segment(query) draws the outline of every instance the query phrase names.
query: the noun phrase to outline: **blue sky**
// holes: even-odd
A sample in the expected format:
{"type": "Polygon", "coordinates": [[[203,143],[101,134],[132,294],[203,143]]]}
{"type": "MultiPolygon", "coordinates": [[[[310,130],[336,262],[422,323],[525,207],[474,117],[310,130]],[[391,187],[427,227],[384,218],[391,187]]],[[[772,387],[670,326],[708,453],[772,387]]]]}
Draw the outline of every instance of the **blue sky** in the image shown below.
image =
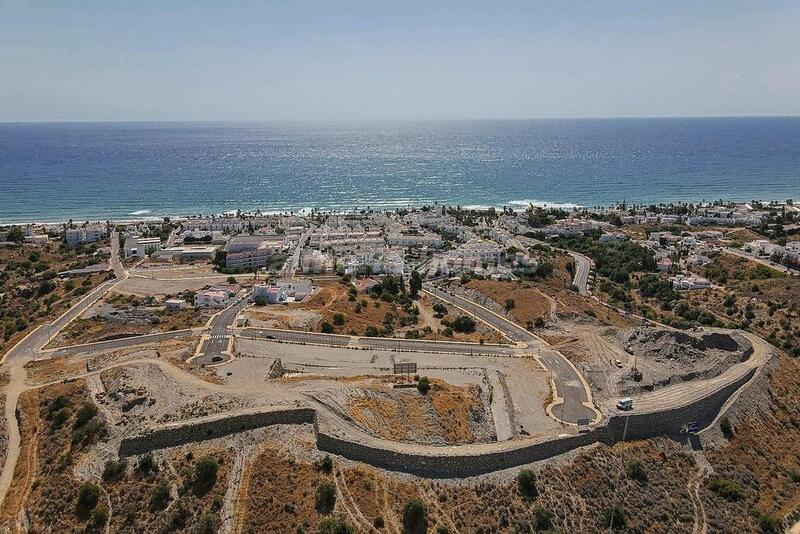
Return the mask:
{"type": "Polygon", "coordinates": [[[336,1],[262,2],[147,1],[51,2],[0,0],[0,121],[63,120],[289,120],[526,118],[555,117],[752,115],[800,115],[800,2],[629,1],[555,2],[336,1]]]}

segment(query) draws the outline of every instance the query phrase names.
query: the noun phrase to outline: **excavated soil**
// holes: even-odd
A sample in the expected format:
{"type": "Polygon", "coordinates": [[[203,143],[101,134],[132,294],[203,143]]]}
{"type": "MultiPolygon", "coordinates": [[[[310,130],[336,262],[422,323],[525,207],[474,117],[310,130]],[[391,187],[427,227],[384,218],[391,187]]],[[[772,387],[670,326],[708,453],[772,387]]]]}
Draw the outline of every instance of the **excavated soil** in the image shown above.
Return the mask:
{"type": "Polygon", "coordinates": [[[748,359],[753,350],[751,343],[739,333],[721,333],[717,332],[695,333],[668,330],[650,327],[641,327],[620,332],[620,340],[626,352],[635,357],[635,366],[643,374],[639,380],[631,373],[622,376],[618,381],[620,394],[628,395],[660,388],[684,381],[707,379],[716,377],[733,365],[748,359]]]}

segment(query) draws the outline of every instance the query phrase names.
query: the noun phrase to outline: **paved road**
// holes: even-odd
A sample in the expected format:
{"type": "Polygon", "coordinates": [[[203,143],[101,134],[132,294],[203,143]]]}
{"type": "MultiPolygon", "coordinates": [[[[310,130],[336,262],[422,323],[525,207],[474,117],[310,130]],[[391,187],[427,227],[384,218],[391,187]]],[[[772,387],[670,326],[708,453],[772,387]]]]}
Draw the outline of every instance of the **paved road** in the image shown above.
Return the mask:
{"type": "Polygon", "coordinates": [[[568,253],[575,261],[576,270],[574,276],[573,283],[578,289],[580,294],[584,296],[589,296],[588,285],[588,281],[591,265],[591,260],[586,256],[569,250],[568,253]]]}
{"type": "Polygon", "coordinates": [[[71,355],[91,354],[92,353],[125,348],[161,341],[180,338],[192,335],[191,331],[185,330],[174,331],[154,334],[138,335],[112,340],[96,342],[91,343],[41,351],[39,356],[50,357],[55,357],[71,355]]]}
{"type": "Polygon", "coordinates": [[[294,251],[284,267],[283,274],[284,278],[291,278],[294,276],[303,248],[316,227],[312,224],[309,229],[302,234],[294,251]]]}
{"type": "Polygon", "coordinates": [[[193,361],[197,364],[204,365],[223,362],[230,359],[230,355],[224,353],[227,349],[230,341],[231,335],[228,329],[234,323],[239,312],[248,304],[247,299],[247,295],[238,295],[228,307],[214,316],[211,322],[207,339],[203,341],[200,350],[200,355],[193,361]]]}
{"type": "Polygon", "coordinates": [[[321,344],[325,345],[345,347],[349,345],[351,340],[350,336],[335,335],[310,332],[279,330],[264,328],[251,328],[243,328],[240,333],[244,336],[269,340],[285,341],[298,343],[321,344]]]}
{"type": "Polygon", "coordinates": [[[264,328],[246,328],[242,330],[242,335],[255,338],[344,347],[348,346],[372,349],[423,352],[450,352],[468,354],[485,354],[513,356],[514,348],[509,346],[491,345],[482,345],[478,343],[420,340],[398,338],[368,337],[354,338],[350,336],[297,331],[280,330],[264,328]]]}
{"type": "Polygon", "coordinates": [[[563,355],[553,349],[542,340],[515,323],[496,314],[476,303],[460,296],[452,295],[430,284],[425,284],[424,290],[448,303],[459,307],[501,331],[510,339],[523,342],[538,355],[541,362],[549,372],[556,387],[556,395],[563,400],[552,407],[553,415],[566,422],[575,423],[579,419],[595,420],[597,416],[596,412],[586,404],[592,404],[588,391],[578,372],[563,355]]]}

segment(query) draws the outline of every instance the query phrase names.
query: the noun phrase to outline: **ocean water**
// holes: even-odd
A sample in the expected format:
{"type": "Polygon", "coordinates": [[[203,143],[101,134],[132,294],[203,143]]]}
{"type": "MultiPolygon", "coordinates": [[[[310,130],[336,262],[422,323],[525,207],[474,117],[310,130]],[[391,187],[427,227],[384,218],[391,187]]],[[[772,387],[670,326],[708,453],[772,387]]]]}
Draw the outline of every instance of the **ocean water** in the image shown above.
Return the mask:
{"type": "Polygon", "coordinates": [[[800,198],[800,118],[692,118],[684,119],[630,119],[289,124],[255,123],[116,123],[0,124],[0,222],[125,219],[134,217],[219,213],[236,209],[274,212],[310,209],[392,208],[436,202],[466,206],[523,206],[529,203],[606,205],[620,201],[648,203],[724,199],[736,200],[800,198]]]}

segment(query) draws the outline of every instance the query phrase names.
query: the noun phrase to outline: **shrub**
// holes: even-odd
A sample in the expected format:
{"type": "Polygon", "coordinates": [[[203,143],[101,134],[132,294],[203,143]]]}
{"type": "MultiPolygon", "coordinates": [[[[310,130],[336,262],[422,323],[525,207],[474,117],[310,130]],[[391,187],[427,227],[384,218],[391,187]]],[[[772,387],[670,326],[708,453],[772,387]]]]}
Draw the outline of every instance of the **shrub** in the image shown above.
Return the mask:
{"type": "Polygon", "coordinates": [[[378,337],[379,333],[378,329],[374,326],[370,325],[366,327],[365,332],[365,336],[368,337],[378,337]]]}
{"type": "Polygon", "coordinates": [[[626,466],[626,474],[629,479],[635,480],[641,483],[646,483],[648,480],[648,476],[643,464],[640,460],[633,460],[628,462],[626,466]]]}
{"type": "Polygon", "coordinates": [[[720,429],[723,435],[726,439],[731,440],[734,434],[732,426],[730,421],[727,417],[723,417],[720,422],[720,429]]]}
{"type": "Polygon", "coordinates": [[[762,533],[767,534],[780,534],[783,530],[780,519],[770,514],[763,514],[757,511],[755,513],[758,525],[762,533]]]}
{"type": "Polygon", "coordinates": [[[102,480],[105,482],[115,482],[123,478],[127,465],[126,461],[123,458],[118,461],[108,461],[106,462],[102,476],[102,480]]]}
{"type": "Polygon", "coordinates": [[[552,527],[552,521],[554,516],[553,512],[539,505],[538,505],[532,510],[535,529],[537,531],[550,530],[552,527]]]}
{"type": "Polygon", "coordinates": [[[381,529],[383,528],[385,524],[384,520],[382,516],[378,516],[373,519],[373,527],[377,529],[381,529]]]}
{"type": "Polygon", "coordinates": [[[353,528],[345,521],[339,518],[325,517],[320,520],[318,527],[318,534],[353,534],[353,528]]]}
{"type": "Polygon", "coordinates": [[[218,528],[217,516],[209,511],[205,511],[194,526],[192,530],[192,534],[214,534],[218,528]]]}
{"type": "Polygon", "coordinates": [[[536,484],[537,481],[535,472],[530,469],[523,469],[516,476],[519,491],[522,496],[527,499],[535,499],[538,495],[538,490],[536,484]]]}
{"type": "Polygon", "coordinates": [[[427,531],[427,511],[423,503],[418,498],[411,498],[405,505],[403,509],[403,530],[404,534],[425,534],[427,531]]]}
{"type": "Polygon", "coordinates": [[[344,314],[341,313],[337,313],[333,315],[333,321],[335,325],[340,326],[345,324],[345,322],[346,318],[344,314]]]}
{"type": "Polygon", "coordinates": [[[710,483],[709,488],[720,496],[730,501],[736,501],[741,499],[745,495],[740,484],[733,480],[722,478],[716,478],[710,483]]]}
{"type": "Polygon", "coordinates": [[[141,457],[139,461],[137,466],[137,470],[143,475],[148,475],[153,472],[158,472],[158,467],[155,462],[152,453],[147,453],[141,457]]]}
{"type": "Polygon", "coordinates": [[[790,469],[788,473],[790,480],[795,483],[800,483],[800,470],[794,469],[790,469]]]}
{"type": "Polygon", "coordinates": [[[94,531],[100,531],[106,524],[108,520],[108,512],[105,506],[100,505],[96,507],[93,512],[91,518],[90,524],[87,530],[94,531]]]}
{"type": "Polygon", "coordinates": [[[323,472],[328,473],[332,472],[333,468],[333,461],[329,455],[325,455],[323,458],[316,460],[314,465],[316,469],[323,472]]]}
{"type": "Polygon", "coordinates": [[[467,333],[471,333],[475,332],[476,324],[475,320],[470,317],[462,315],[452,321],[450,327],[454,330],[458,332],[467,333]]]}
{"type": "Polygon", "coordinates": [[[170,487],[166,479],[159,479],[151,494],[149,503],[151,510],[163,510],[169,502],[171,497],[170,487]]]}
{"type": "Polygon", "coordinates": [[[82,426],[89,422],[98,412],[98,409],[96,405],[90,402],[85,402],[87,403],[83,403],[76,413],[76,418],[74,423],[74,427],[77,428],[82,426]]]}
{"type": "Polygon", "coordinates": [[[60,428],[70,417],[72,413],[70,407],[63,407],[51,413],[49,419],[50,417],[51,424],[54,429],[60,428]]]}
{"type": "Polygon", "coordinates": [[[229,276],[227,279],[227,283],[230,284],[236,284],[237,282],[236,278],[232,276],[229,276]]]}
{"type": "Polygon", "coordinates": [[[330,334],[334,333],[334,326],[327,322],[323,322],[321,325],[320,330],[323,333],[330,334]]]}
{"type": "Polygon", "coordinates": [[[506,299],[504,307],[506,311],[509,311],[515,308],[515,301],[516,300],[508,298],[510,299],[506,299]]]}
{"type": "Polygon", "coordinates": [[[333,511],[336,501],[336,490],[332,482],[328,480],[322,480],[317,486],[315,496],[315,508],[317,512],[323,515],[328,515],[333,511]]]}
{"type": "Polygon", "coordinates": [[[627,520],[625,512],[623,509],[617,506],[606,507],[603,513],[603,518],[606,525],[607,523],[612,530],[622,529],[626,526],[627,520]]]}
{"type": "Polygon", "coordinates": [[[99,487],[94,484],[86,482],[81,485],[76,506],[76,513],[80,519],[87,519],[92,511],[97,505],[100,493],[99,487]]]}
{"type": "Polygon", "coordinates": [[[430,385],[428,377],[424,376],[419,379],[419,380],[417,384],[417,388],[419,392],[423,394],[427,394],[430,389],[430,385]]]}
{"type": "Polygon", "coordinates": [[[219,466],[216,460],[210,456],[205,456],[196,462],[195,467],[195,479],[194,477],[195,492],[201,495],[206,493],[213,487],[216,482],[217,474],[219,466]]]}
{"type": "Polygon", "coordinates": [[[265,297],[261,295],[254,297],[254,302],[256,306],[265,306],[267,305],[267,301],[265,297]]]}

